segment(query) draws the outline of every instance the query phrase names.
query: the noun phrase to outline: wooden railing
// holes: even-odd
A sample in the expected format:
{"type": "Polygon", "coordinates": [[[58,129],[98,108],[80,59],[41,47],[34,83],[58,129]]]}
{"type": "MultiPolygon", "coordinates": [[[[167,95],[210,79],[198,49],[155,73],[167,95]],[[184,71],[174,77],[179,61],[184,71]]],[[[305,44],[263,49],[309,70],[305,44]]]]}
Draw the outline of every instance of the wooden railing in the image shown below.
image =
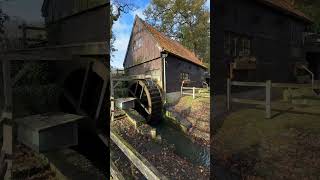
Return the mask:
{"type": "MultiPolygon", "coordinates": [[[[156,169],[153,165],[149,163],[145,157],[144,157],[139,153],[127,142],[121,137],[111,130],[110,131],[110,136],[111,140],[124,154],[129,160],[129,161],[133,163],[146,178],[152,180],[162,180],[162,179],[166,180],[167,178],[156,169]]],[[[125,82],[132,81],[133,79],[129,77],[125,78],[114,78],[111,74],[110,79],[110,97],[111,105],[110,109],[111,121],[114,121],[115,109],[115,92],[117,87],[119,86],[121,82],[125,82]]],[[[111,160],[110,167],[110,168],[112,179],[123,179],[123,177],[112,161],[111,160]]]]}
{"type": "MultiPolygon", "coordinates": [[[[118,135],[112,131],[111,130],[110,135],[111,139],[117,146],[126,156],[139,170],[147,179],[154,180],[167,180],[167,178],[158,171],[153,165],[148,162],[146,158],[145,158],[132,147],[123,139],[118,135]]],[[[120,172],[112,174],[113,179],[114,177],[120,179],[122,179],[116,174],[120,174],[118,173],[120,172]]],[[[114,167],[111,172],[114,171],[115,169],[114,167]]],[[[112,162],[111,165],[113,164],[112,162]]]]}
{"type": "Polygon", "coordinates": [[[181,96],[186,95],[192,96],[194,100],[197,96],[200,97],[210,97],[208,96],[202,95],[201,92],[202,91],[204,90],[209,92],[210,91],[209,88],[208,84],[204,82],[203,86],[204,85],[206,86],[205,88],[193,87],[186,87],[184,86],[184,82],[183,80],[181,87],[181,96]],[[190,92],[192,89],[192,93],[190,92]]]}
{"type": "Polygon", "coordinates": [[[237,103],[247,104],[256,105],[264,105],[265,107],[266,118],[270,119],[271,117],[271,94],[272,88],[289,88],[296,89],[303,88],[316,89],[320,89],[320,86],[315,86],[311,84],[305,84],[285,83],[272,83],[271,79],[266,81],[267,82],[248,82],[232,81],[229,79],[227,79],[227,108],[229,112],[231,109],[231,104],[232,102],[237,103]],[[232,98],[231,92],[232,88],[232,86],[236,86],[255,87],[265,87],[265,99],[264,101],[260,100],[245,99],[237,98],[232,98]]]}

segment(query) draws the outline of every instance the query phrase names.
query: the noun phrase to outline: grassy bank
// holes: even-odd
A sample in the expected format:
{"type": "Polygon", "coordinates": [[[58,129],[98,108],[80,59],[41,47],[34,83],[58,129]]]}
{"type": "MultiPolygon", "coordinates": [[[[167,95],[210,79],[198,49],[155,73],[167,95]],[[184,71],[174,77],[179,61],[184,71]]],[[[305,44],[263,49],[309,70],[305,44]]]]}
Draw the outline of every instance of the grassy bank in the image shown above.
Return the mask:
{"type": "Polygon", "coordinates": [[[227,167],[244,178],[263,179],[317,179],[320,175],[320,171],[318,167],[320,167],[320,106],[285,105],[280,103],[275,102],[272,107],[273,113],[273,119],[265,119],[265,112],[263,108],[258,106],[234,111],[226,117],[221,127],[215,136],[214,146],[213,147],[218,159],[227,167]]]}

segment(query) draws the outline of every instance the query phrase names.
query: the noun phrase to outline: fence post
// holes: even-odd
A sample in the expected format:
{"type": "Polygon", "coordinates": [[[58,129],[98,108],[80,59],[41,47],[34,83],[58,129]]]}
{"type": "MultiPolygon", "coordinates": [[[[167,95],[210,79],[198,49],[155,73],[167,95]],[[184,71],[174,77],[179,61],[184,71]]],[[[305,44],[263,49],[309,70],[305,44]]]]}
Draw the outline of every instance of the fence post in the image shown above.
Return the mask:
{"type": "Polygon", "coordinates": [[[195,99],[195,87],[193,87],[193,99],[195,99]]]}
{"type": "Polygon", "coordinates": [[[266,83],[266,118],[270,119],[271,117],[271,80],[267,80],[266,83]]]}
{"type": "Polygon", "coordinates": [[[231,96],[231,85],[230,78],[228,78],[227,81],[227,110],[230,111],[230,102],[231,98],[230,100],[231,96]]]}

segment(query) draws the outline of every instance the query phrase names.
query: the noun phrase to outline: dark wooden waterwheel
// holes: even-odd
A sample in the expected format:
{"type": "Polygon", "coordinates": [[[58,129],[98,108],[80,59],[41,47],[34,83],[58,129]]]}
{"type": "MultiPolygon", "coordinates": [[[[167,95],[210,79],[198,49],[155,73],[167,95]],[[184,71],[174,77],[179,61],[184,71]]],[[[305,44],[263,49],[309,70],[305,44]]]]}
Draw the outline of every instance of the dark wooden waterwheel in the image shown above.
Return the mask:
{"type": "Polygon", "coordinates": [[[162,117],[162,112],[163,106],[161,94],[160,90],[156,83],[151,80],[134,80],[129,86],[129,95],[136,98],[135,107],[135,109],[145,118],[148,124],[155,125],[159,123],[161,121],[162,117]]]}

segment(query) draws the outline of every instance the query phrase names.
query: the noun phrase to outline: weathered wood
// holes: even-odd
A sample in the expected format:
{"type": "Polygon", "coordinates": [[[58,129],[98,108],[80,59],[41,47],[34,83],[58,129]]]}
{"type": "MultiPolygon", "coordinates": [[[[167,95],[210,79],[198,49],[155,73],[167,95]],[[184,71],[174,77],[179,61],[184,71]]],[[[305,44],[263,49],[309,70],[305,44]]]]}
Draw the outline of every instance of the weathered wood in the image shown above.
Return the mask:
{"type": "MultiPolygon", "coordinates": [[[[298,88],[296,89],[301,88],[308,88],[312,89],[312,84],[303,84],[287,83],[272,83],[272,87],[281,88],[298,88]]],[[[314,89],[320,89],[320,86],[314,86],[313,90],[314,89]]]]}
{"type": "Polygon", "coordinates": [[[109,42],[92,42],[88,43],[83,43],[54,46],[41,47],[37,48],[32,48],[20,49],[9,51],[1,55],[0,56],[1,59],[19,60],[28,61],[35,61],[44,60],[49,61],[53,60],[54,61],[58,61],[75,60],[74,57],[78,58],[81,56],[88,56],[90,55],[95,56],[99,56],[99,55],[103,56],[109,54],[108,46],[109,42]]]}
{"type": "Polygon", "coordinates": [[[182,89],[189,90],[194,90],[192,89],[199,90],[204,89],[204,88],[190,87],[182,87],[182,89]]]}
{"type": "Polygon", "coordinates": [[[125,179],[121,173],[112,161],[110,158],[110,173],[113,180],[125,180],[125,179]]]}
{"type": "Polygon", "coordinates": [[[86,70],[84,78],[82,85],[82,86],[79,99],[78,105],[77,109],[80,109],[84,93],[86,88],[88,76],[90,70],[91,64],[91,62],[89,61],[86,67],[86,70]]]}
{"type": "Polygon", "coordinates": [[[231,81],[231,85],[239,86],[243,86],[258,87],[264,87],[267,85],[263,82],[245,82],[235,81],[231,81]]]}
{"type": "Polygon", "coordinates": [[[41,152],[48,151],[56,149],[62,149],[68,147],[74,146],[78,144],[78,127],[77,122],[85,117],[73,114],[57,113],[48,113],[46,114],[41,114],[29,116],[21,118],[15,119],[17,126],[17,138],[19,141],[37,152],[41,152]]]}
{"type": "Polygon", "coordinates": [[[99,116],[101,109],[104,98],[106,93],[108,82],[107,80],[104,80],[103,86],[101,92],[100,96],[99,101],[96,112],[95,117],[96,121],[99,117],[99,116]]]}
{"type": "Polygon", "coordinates": [[[269,118],[267,119],[271,118],[271,91],[272,85],[271,80],[267,80],[269,81],[266,81],[266,104],[265,102],[266,110],[266,118],[269,118]]]}
{"type": "Polygon", "coordinates": [[[2,60],[3,81],[4,94],[4,98],[5,102],[4,103],[5,111],[7,112],[11,111],[12,113],[12,88],[11,73],[11,69],[10,60],[4,60],[6,59],[2,60]]]}
{"type": "MultiPolygon", "coordinates": [[[[12,157],[13,153],[13,129],[12,125],[4,124],[3,127],[3,140],[2,151],[7,155],[10,157],[12,157]]],[[[7,164],[7,170],[5,175],[5,179],[11,179],[12,175],[12,159],[8,159],[6,160],[7,164]]]]}
{"type": "Polygon", "coordinates": [[[235,98],[231,98],[231,102],[246,104],[259,105],[264,105],[265,107],[265,101],[251,100],[247,99],[235,98]]]}
{"type": "Polygon", "coordinates": [[[140,154],[132,147],[119,136],[117,135],[112,131],[111,130],[110,135],[111,139],[120,149],[128,158],[140,171],[147,179],[157,180],[164,179],[168,179],[163,175],[151,164],[140,154]]]}
{"type": "Polygon", "coordinates": [[[192,91],[193,91],[192,95],[193,93],[193,99],[195,99],[195,88],[193,87],[192,91]]]}
{"type": "MultiPolygon", "coordinates": [[[[1,59],[2,61],[3,74],[4,100],[5,98],[4,107],[4,111],[2,112],[6,112],[11,113],[11,117],[4,119],[5,121],[2,127],[3,129],[3,144],[2,148],[3,152],[4,152],[11,157],[12,157],[13,153],[13,143],[14,145],[13,138],[13,131],[12,110],[12,89],[10,71],[11,67],[10,60],[5,59],[1,59]]],[[[12,160],[10,159],[8,160],[7,161],[7,171],[5,175],[5,179],[11,179],[12,175],[12,160]]]]}
{"type": "Polygon", "coordinates": [[[231,107],[231,102],[230,104],[231,98],[231,81],[228,77],[227,82],[227,110],[230,111],[231,107]]]}
{"type": "Polygon", "coordinates": [[[27,64],[25,65],[24,65],[22,69],[19,71],[17,75],[16,74],[12,81],[12,86],[14,86],[26,73],[30,70],[31,64],[27,64]]]}

